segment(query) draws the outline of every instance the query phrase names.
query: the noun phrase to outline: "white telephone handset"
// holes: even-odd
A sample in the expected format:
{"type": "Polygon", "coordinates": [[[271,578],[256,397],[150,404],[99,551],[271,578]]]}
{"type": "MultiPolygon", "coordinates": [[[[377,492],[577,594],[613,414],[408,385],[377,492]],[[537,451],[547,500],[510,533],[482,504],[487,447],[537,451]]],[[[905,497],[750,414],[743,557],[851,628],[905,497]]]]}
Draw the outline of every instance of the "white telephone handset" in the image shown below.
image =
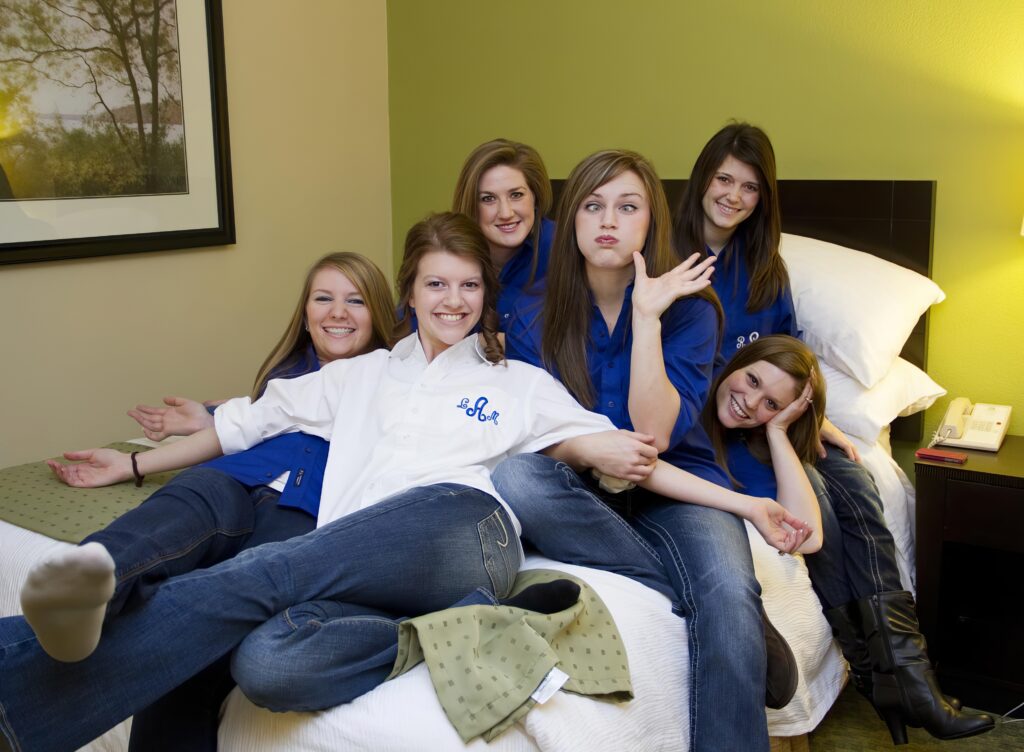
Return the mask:
{"type": "Polygon", "coordinates": [[[969,399],[959,397],[951,402],[936,434],[936,443],[940,445],[994,451],[998,450],[1007,432],[1011,411],[1010,406],[979,403],[972,405],[969,399]]]}

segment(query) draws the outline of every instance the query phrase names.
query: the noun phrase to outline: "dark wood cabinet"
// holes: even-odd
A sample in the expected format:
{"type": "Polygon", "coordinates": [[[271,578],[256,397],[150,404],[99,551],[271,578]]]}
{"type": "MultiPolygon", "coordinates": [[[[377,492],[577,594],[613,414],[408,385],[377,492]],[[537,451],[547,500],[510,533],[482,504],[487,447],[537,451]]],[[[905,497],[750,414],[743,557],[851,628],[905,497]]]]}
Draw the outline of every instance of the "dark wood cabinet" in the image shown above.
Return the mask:
{"type": "Polygon", "coordinates": [[[1003,714],[1024,700],[1024,437],[1008,436],[998,453],[965,450],[969,460],[962,465],[917,460],[915,464],[917,497],[916,508],[916,552],[918,614],[945,692],[958,696],[968,705],[1003,714]]]}

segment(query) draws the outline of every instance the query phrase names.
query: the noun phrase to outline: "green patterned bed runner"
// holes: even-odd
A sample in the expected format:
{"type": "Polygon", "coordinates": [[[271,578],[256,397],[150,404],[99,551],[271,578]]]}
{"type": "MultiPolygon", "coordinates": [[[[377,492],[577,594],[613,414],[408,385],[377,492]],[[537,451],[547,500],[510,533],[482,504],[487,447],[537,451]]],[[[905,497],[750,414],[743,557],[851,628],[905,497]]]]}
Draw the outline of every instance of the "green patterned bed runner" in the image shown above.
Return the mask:
{"type": "MultiPolygon", "coordinates": [[[[123,483],[108,487],[93,489],[70,488],[56,478],[44,462],[39,461],[21,465],[0,469],[0,519],[14,525],[63,541],[77,543],[91,533],[104,527],[121,515],[135,507],[173,476],[174,472],[161,473],[146,477],[142,487],[137,488],[131,483],[123,483]]],[[[146,447],[137,444],[121,442],[107,446],[120,451],[149,451],[146,447]]]]}

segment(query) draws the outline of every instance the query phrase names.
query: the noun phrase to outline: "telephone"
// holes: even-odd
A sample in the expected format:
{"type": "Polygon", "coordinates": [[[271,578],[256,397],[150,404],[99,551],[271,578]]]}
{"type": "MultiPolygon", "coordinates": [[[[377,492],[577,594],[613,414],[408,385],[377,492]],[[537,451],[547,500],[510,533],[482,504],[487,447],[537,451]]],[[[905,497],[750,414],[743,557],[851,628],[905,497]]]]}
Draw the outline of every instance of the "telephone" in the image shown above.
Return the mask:
{"type": "Polygon", "coordinates": [[[973,405],[967,398],[959,397],[951,402],[936,433],[936,443],[940,445],[992,451],[998,451],[1007,432],[1012,408],[1008,406],[979,403],[973,405]]]}

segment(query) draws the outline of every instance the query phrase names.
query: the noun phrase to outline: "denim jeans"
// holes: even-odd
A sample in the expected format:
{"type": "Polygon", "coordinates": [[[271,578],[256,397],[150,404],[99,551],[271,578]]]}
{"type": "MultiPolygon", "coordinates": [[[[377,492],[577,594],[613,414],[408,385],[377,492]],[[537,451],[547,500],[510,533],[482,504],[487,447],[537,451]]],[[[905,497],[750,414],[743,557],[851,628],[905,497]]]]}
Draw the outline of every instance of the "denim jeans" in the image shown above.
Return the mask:
{"type": "Polygon", "coordinates": [[[875,482],[864,466],[850,459],[838,448],[826,444],[829,456],[818,461],[815,468],[824,486],[825,494],[819,496],[822,518],[823,546],[817,553],[805,557],[812,585],[825,611],[877,593],[903,590],[898,568],[893,538],[885,522],[882,503],[875,482]]]}
{"type": "MultiPolygon", "coordinates": [[[[146,601],[163,580],[227,560],[241,551],[269,541],[285,540],[315,529],[316,519],[301,510],[278,506],[280,493],[266,486],[246,486],[218,469],[194,468],[179,474],[140,505],[82,541],[102,543],[115,560],[117,584],[106,614],[109,619],[146,601]]],[[[228,659],[221,659],[133,716],[129,751],[154,752],[188,749],[194,752],[216,752],[219,710],[224,699],[233,687],[228,659]]]]}
{"type": "Polygon", "coordinates": [[[115,560],[117,585],[107,611],[108,618],[147,600],[159,584],[170,577],[207,567],[231,558],[247,548],[304,534],[315,528],[316,519],[302,511],[277,505],[280,493],[266,486],[246,486],[219,470],[208,468],[193,468],[177,475],[138,506],[117,519],[105,528],[86,537],[81,543],[100,542],[115,560]]]}
{"type": "MultiPolygon", "coordinates": [[[[287,609],[249,634],[231,655],[231,673],[248,699],[257,705],[277,712],[318,710],[350,702],[384,682],[392,671],[397,655],[399,623],[406,617],[397,618],[385,612],[352,604],[321,600],[306,603],[287,609]]],[[[498,605],[498,600],[487,588],[481,587],[450,607],[474,605],[498,605]]]]}
{"type": "Polygon", "coordinates": [[[760,610],[760,588],[754,575],[752,557],[744,525],[738,517],[711,508],[671,501],[642,491],[599,498],[570,467],[542,455],[517,455],[500,464],[491,476],[497,488],[521,522],[524,536],[545,555],[561,561],[615,571],[635,579],[674,599],[674,609],[687,619],[690,654],[690,723],[691,749],[695,752],[717,752],[721,750],[767,750],[769,746],[765,708],[766,656],[760,610]],[[621,517],[606,501],[621,509],[621,517]]]}
{"type": "Polygon", "coordinates": [[[167,579],[140,608],[127,610],[105,624],[103,640],[92,656],[78,663],[59,663],[44,655],[21,616],[0,620],[0,729],[17,749],[55,750],[76,749],[150,703],[229,652],[254,629],[286,609],[308,601],[327,599],[412,616],[443,608],[481,587],[503,598],[509,592],[521,559],[513,525],[497,501],[486,493],[457,484],[439,484],[405,491],[300,537],[252,548],[216,566],[167,579]]]}

